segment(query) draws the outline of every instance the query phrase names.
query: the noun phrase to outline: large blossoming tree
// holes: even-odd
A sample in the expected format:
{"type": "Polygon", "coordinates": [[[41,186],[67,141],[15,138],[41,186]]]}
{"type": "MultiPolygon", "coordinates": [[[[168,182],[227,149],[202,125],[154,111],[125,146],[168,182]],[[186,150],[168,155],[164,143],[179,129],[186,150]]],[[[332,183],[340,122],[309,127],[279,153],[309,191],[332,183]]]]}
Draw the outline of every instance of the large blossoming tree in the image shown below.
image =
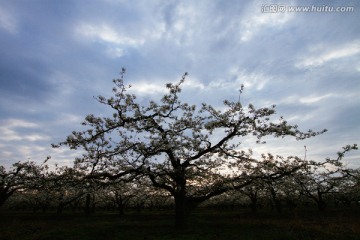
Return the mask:
{"type": "Polygon", "coordinates": [[[297,125],[290,125],[282,118],[273,122],[269,117],[275,113],[275,106],[262,108],[256,108],[251,104],[247,106],[243,106],[240,101],[233,101],[225,100],[223,110],[219,110],[212,106],[204,103],[199,106],[193,105],[180,101],[181,84],[185,81],[186,73],[177,84],[167,84],[168,93],[163,96],[160,101],[151,101],[146,105],[139,104],[135,95],[129,93],[130,86],[125,86],[123,78],[125,72],[124,68],[119,79],[114,80],[113,96],[109,98],[98,96],[96,100],[112,110],[112,114],[106,117],[98,117],[91,114],[87,116],[82,124],[86,129],[82,131],[75,131],[63,142],[58,145],[66,145],[73,149],[83,149],[86,154],[75,160],[75,166],[87,172],[89,176],[107,180],[126,179],[141,175],[147,177],[154,187],[168,191],[173,196],[175,203],[176,223],[180,226],[184,224],[186,215],[188,209],[212,197],[223,193],[231,189],[238,189],[248,185],[255,179],[260,177],[273,178],[279,178],[296,170],[302,164],[296,163],[293,167],[288,164],[274,165],[274,171],[269,171],[267,176],[255,174],[259,171],[250,171],[249,168],[259,169],[263,163],[252,158],[250,153],[241,149],[241,141],[248,136],[255,136],[259,143],[266,136],[280,137],[291,136],[299,140],[317,135],[325,131],[315,132],[310,130],[306,132],[299,131],[297,125]]]}

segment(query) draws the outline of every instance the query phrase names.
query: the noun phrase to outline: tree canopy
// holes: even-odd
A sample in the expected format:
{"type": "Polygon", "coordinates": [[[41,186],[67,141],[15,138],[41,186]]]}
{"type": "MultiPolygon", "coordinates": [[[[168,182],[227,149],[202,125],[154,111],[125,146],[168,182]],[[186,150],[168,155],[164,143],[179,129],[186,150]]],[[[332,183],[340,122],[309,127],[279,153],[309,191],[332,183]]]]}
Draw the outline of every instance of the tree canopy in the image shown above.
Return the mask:
{"type": "MultiPolygon", "coordinates": [[[[166,85],[168,92],[158,101],[151,100],[147,105],[139,104],[135,95],[128,92],[130,85],[126,86],[124,82],[125,69],[123,69],[119,78],[114,80],[113,96],[109,98],[100,95],[95,99],[112,110],[112,116],[98,117],[91,114],[87,116],[82,124],[86,129],[82,131],[73,131],[61,145],[66,145],[73,149],[82,148],[85,152],[82,157],[76,159],[75,165],[94,177],[111,180],[141,175],[149,178],[155,187],[168,191],[175,199],[177,221],[180,225],[184,220],[186,209],[214,196],[218,195],[232,188],[241,188],[251,183],[256,178],[265,176],[251,170],[263,165],[263,161],[253,159],[250,152],[241,149],[241,141],[248,136],[255,136],[258,144],[262,142],[262,138],[266,136],[280,137],[291,136],[299,140],[309,138],[325,132],[326,129],[319,131],[300,131],[297,125],[291,125],[281,117],[277,121],[271,120],[271,116],[275,114],[275,105],[270,107],[257,108],[251,104],[244,107],[240,101],[223,100],[223,108],[219,109],[205,103],[198,106],[180,101],[181,86],[186,79],[186,72],[178,83],[166,85]],[[224,174],[224,170],[230,170],[234,168],[245,171],[232,171],[232,174],[224,174]]],[[[275,172],[269,173],[268,178],[279,178],[296,170],[302,165],[296,164],[275,168],[275,172]]],[[[241,85],[240,94],[244,90],[241,85]]]]}

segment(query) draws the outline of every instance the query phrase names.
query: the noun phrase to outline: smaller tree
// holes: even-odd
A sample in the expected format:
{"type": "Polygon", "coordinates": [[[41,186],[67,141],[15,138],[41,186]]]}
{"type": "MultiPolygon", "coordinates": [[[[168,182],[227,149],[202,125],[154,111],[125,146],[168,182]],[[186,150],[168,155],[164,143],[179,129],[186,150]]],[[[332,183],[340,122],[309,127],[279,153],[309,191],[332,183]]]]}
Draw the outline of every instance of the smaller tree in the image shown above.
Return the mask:
{"type": "Polygon", "coordinates": [[[241,189],[240,190],[239,192],[244,195],[248,197],[250,201],[250,207],[253,213],[257,212],[259,196],[262,191],[263,187],[262,183],[259,181],[255,181],[254,183],[241,189]]]}
{"type": "Polygon", "coordinates": [[[135,187],[133,183],[127,183],[123,181],[119,181],[121,182],[109,183],[105,189],[106,195],[105,197],[115,205],[117,209],[120,216],[124,215],[125,213],[125,208],[129,207],[130,200],[136,196],[140,192],[136,193],[135,191],[137,190],[133,187],[135,187]]]}
{"type": "Polygon", "coordinates": [[[36,163],[31,161],[25,162],[18,162],[13,164],[11,168],[7,172],[4,166],[0,166],[0,208],[4,204],[9,197],[13,195],[16,191],[29,189],[40,188],[41,181],[44,177],[43,171],[49,167],[45,164],[50,158],[49,156],[42,165],[36,165],[36,163]]]}
{"type": "Polygon", "coordinates": [[[47,191],[50,191],[50,193],[53,197],[53,201],[57,208],[57,213],[61,214],[64,208],[69,205],[82,198],[85,197],[85,201],[84,208],[85,213],[90,213],[90,206],[91,194],[96,190],[97,186],[92,179],[87,179],[83,173],[74,168],[64,166],[62,167],[58,167],[52,172],[47,177],[45,186],[47,191]]]}
{"type": "Polygon", "coordinates": [[[343,147],[343,151],[338,152],[338,157],[334,159],[327,158],[325,162],[319,163],[314,162],[306,168],[294,175],[295,182],[299,185],[301,194],[309,198],[314,201],[317,205],[319,211],[324,211],[327,205],[325,200],[325,196],[329,194],[338,194],[340,191],[340,187],[344,179],[344,174],[343,176],[344,168],[343,164],[341,161],[347,152],[352,151],[350,150],[358,149],[356,144],[343,147]]]}
{"type": "MultiPolygon", "coordinates": [[[[251,183],[247,186],[240,188],[239,191],[248,197],[251,202],[251,207],[253,211],[256,211],[256,205],[260,194],[264,196],[268,195],[268,199],[278,212],[282,212],[282,203],[285,193],[282,185],[289,178],[298,171],[307,167],[309,163],[295,156],[290,156],[286,158],[279,155],[275,156],[269,153],[262,155],[260,160],[254,160],[253,158],[248,164],[244,164],[241,161],[235,164],[239,171],[243,172],[243,179],[239,178],[242,181],[251,180],[251,183]]],[[[248,159],[251,159],[249,156],[248,159]]]]}
{"type": "Polygon", "coordinates": [[[349,202],[350,205],[352,201],[353,202],[356,202],[354,203],[360,206],[360,168],[356,169],[347,169],[343,172],[346,177],[347,181],[342,187],[343,191],[343,193],[346,197],[349,202]]]}

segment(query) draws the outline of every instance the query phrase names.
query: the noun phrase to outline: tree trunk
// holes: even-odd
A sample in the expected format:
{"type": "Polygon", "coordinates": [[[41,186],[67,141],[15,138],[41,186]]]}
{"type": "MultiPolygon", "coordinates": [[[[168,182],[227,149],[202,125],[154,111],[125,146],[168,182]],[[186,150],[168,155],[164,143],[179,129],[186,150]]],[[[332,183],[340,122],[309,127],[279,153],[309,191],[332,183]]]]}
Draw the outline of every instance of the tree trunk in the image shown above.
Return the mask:
{"type": "Polygon", "coordinates": [[[326,204],[322,197],[323,193],[318,189],[317,193],[318,195],[318,202],[317,200],[318,210],[321,211],[325,211],[326,207],[326,204]]]}
{"type": "Polygon", "coordinates": [[[177,228],[181,228],[185,227],[187,218],[187,213],[188,209],[187,202],[186,198],[185,193],[181,192],[179,193],[178,193],[174,196],[175,200],[175,218],[176,222],[175,223],[177,228]]]}
{"type": "Polygon", "coordinates": [[[10,190],[10,192],[8,188],[1,188],[0,191],[1,189],[0,194],[0,208],[3,204],[4,206],[4,204],[9,197],[16,191],[14,190],[10,190]]]}
{"type": "Polygon", "coordinates": [[[90,207],[91,197],[90,193],[88,193],[87,195],[86,193],[85,208],[85,215],[90,215],[91,211],[90,207]]]}
{"type": "Polygon", "coordinates": [[[185,168],[180,165],[180,161],[178,158],[173,164],[175,170],[175,174],[176,174],[174,179],[176,183],[176,187],[174,195],[175,203],[175,213],[176,227],[180,229],[185,227],[187,218],[188,203],[186,195],[186,185],[185,168]]]}
{"type": "Polygon", "coordinates": [[[117,206],[119,215],[122,216],[124,215],[124,206],[123,199],[121,195],[122,194],[115,193],[115,199],[117,206]]]}
{"type": "Polygon", "coordinates": [[[250,206],[253,213],[256,213],[257,211],[257,198],[251,198],[251,202],[250,206]]]}
{"type": "Polygon", "coordinates": [[[251,193],[250,192],[249,197],[251,201],[250,206],[253,213],[257,212],[257,192],[253,192],[255,193],[251,193]]]}
{"type": "Polygon", "coordinates": [[[272,198],[274,204],[277,212],[280,213],[282,213],[282,205],[280,199],[278,199],[275,189],[271,186],[270,187],[270,191],[272,198]]]}
{"type": "Polygon", "coordinates": [[[59,203],[57,207],[57,213],[58,215],[62,214],[64,206],[63,204],[59,203]]]}

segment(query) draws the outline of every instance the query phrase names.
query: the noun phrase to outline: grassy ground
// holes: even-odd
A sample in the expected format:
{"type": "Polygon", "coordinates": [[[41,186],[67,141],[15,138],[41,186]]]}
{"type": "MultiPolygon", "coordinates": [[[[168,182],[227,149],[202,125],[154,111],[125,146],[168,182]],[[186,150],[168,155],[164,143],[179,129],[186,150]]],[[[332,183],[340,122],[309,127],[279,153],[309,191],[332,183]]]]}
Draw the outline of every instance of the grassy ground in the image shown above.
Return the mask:
{"type": "Polygon", "coordinates": [[[88,240],[97,239],[124,239],[128,240],[137,239],[141,240],[162,239],[184,240],[221,239],[262,239],[266,240],[304,239],[334,240],[341,239],[360,239],[360,224],[359,211],[346,210],[340,211],[331,211],[321,214],[315,211],[279,215],[275,213],[267,212],[252,214],[246,212],[232,211],[198,210],[190,216],[187,227],[181,230],[175,228],[173,216],[170,212],[155,212],[131,213],[123,217],[114,214],[98,213],[91,216],[85,216],[81,214],[69,214],[57,215],[53,214],[5,213],[0,213],[0,239],[43,240],[48,239],[54,240],[58,239],[75,240],[84,239],[88,240]]]}

